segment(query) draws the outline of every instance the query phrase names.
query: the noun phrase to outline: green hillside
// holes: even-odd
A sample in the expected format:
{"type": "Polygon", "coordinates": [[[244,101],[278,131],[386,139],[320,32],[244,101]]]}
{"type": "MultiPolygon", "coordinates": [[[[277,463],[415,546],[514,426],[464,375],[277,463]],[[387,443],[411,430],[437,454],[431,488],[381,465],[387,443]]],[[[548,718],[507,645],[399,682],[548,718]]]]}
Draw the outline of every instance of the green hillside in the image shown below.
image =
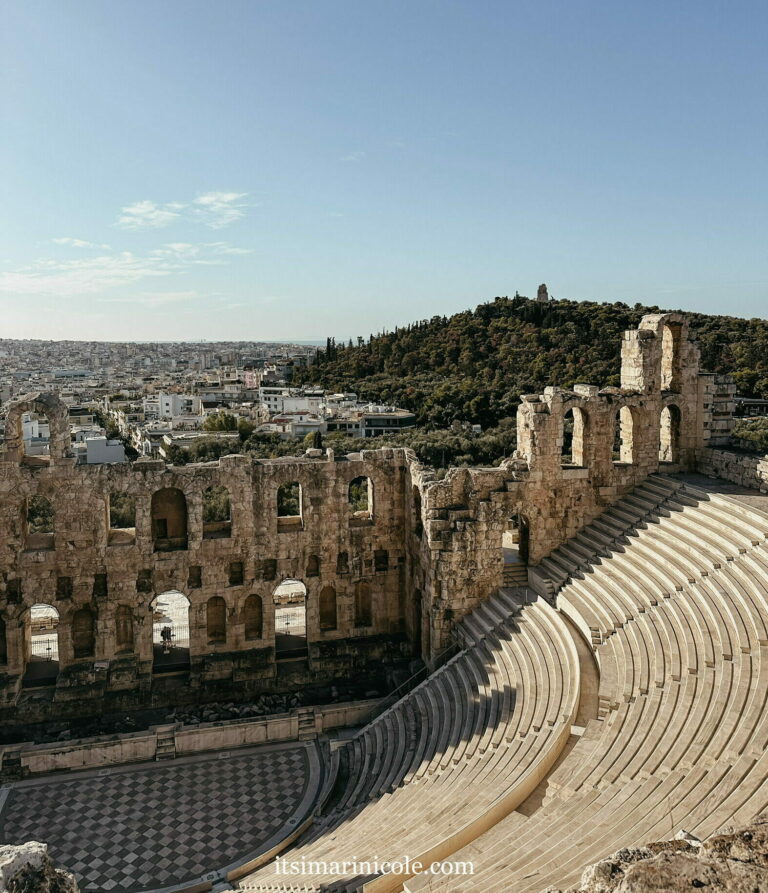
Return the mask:
{"type": "MultiPolygon", "coordinates": [[[[619,384],[621,332],[638,324],[642,316],[661,308],[635,305],[564,301],[541,304],[520,296],[502,297],[451,317],[435,317],[346,345],[330,342],[318,354],[318,364],[299,374],[298,383],[317,383],[329,389],[355,390],[362,399],[400,406],[416,413],[421,425],[444,429],[456,419],[491,427],[514,414],[520,393],[540,392],[543,387],[554,384],[568,387],[579,381],[603,386],[619,384]]],[[[740,394],[768,398],[768,320],[686,313],[701,345],[704,370],[735,373],[740,394]]]]}

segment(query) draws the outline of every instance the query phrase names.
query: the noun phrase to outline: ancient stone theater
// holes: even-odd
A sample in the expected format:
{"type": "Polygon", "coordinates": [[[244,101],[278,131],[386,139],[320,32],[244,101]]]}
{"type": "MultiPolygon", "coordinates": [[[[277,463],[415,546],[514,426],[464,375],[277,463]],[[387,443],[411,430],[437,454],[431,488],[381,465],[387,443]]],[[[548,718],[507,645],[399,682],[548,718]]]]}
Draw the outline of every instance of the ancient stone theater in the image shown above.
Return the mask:
{"type": "Polygon", "coordinates": [[[82,891],[467,891],[531,893],[577,885],[585,867],[620,849],[683,836],[704,841],[723,828],[747,824],[768,806],[768,463],[731,446],[734,386],[728,377],[703,372],[684,315],[658,313],[623,335],[620,388],[582,384],[522,396],[517,415],[517,452],[495,468],[454,467],[441,477],[402,448],[339,456],[316,448],[300,458],[259,460],[241,454],[183,468],[144,458],[125,465],[77,465],[70,455],[66,410],[54,394],[32,393],[9,407],[0,473],[0,714],[8,743],[1,745],[0,841],[45,841],[56,861],[74,873],[82,891]],[[160,709],[167,718],[116,734],[42,741],[36,730],[116,714],[155,716],[160,709]],[[49,458],[23,456],[20,419],[28,410],[46,414],[52,431],[49,458]],[[296,692],[331,691],[349,681],[379,679],[365,698],[292,701],[296,692]],[[285,702],[280,713],[243,708],[278,696],[285,702]]]}

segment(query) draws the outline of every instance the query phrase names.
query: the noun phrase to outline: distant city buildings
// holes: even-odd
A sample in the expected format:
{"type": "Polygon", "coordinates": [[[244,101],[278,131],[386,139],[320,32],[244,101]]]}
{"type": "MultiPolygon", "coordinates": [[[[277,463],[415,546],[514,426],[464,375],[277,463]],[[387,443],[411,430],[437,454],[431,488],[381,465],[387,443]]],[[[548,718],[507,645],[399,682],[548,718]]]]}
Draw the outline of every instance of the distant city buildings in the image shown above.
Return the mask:
{"type": "MultiPolygon", "coordinates": [[[[138,455],[165,458],[173,445],[186,447],[203,437],[237,441],[238,430],[221,430],[205,420],[220,411],[230,415],[229,426],[246,422],[252,431],[276,434],[284,439],[331,433],[366,438],[416,427],[415,415],[399,408],[361,402],[355,393],[330,393],[313,386],[293,387],[294,370],[311,365],[317,352],[314,346],[251,342],[198,344],[168,343],[141,344],[133,343],[17,341],[0,339],[0,437],[3,433],[3,406],[14,397],[38,390],[54,390],[68,406],[73,453],[78,463],[99,464],[126,461],[126,446],[138,455]]],[[[28,414],[22,422],[26,455],[44,457],[49,453],[49,433],[46,418],[28,414]]]]}

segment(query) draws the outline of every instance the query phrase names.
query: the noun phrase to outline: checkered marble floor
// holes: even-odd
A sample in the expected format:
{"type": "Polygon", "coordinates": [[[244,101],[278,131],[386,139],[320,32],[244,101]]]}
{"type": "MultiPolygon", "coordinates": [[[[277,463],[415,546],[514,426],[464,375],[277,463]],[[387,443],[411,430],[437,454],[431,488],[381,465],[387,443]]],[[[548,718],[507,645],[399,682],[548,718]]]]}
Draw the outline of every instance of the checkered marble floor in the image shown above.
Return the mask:
{"type": "Polygon", "coordinates": [[[11,784],[0,815],[0,842],[46,841],[54,861],[76,874],[82,893],[127,893],[173,887],[248,859],[265,843],[281,833],[288,834],[310,811],[319,780],[310,769],[310,751],[305,745],[292,745],[225,753],[158,763],[137,765],[11,784]]]}

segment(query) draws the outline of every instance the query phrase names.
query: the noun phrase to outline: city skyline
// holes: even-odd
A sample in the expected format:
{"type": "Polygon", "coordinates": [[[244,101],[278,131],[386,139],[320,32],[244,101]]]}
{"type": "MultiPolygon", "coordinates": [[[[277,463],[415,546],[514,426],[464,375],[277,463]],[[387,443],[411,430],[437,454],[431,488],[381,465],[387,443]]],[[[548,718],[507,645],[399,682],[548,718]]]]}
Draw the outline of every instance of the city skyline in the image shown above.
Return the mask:
{"type": "Polygon", "coordinates": [[[768,285],[763,235],[768,218],[764,152],[768,131],[759,96],[768,66],[762,46],[768,11],[757,3],[740,3],[725,10],[713,3],[604,8],[598,4],[413,3],[362,4],[341,0],[272,5],[231,2],[224,10],[202,2],[117,6],[82,0],[63,5],[45,0],[37,5],[10,3],[0,47],[4,71],[0,93],[6,132],[0,151],[4,171],[0,295],[5,337],[121,341],[253,340],[294,342],[353,337],[476,306],[498,295],[530,294],[545,280],[554,298],[622,302],[750,317],[764,314],[768,285]]]}

